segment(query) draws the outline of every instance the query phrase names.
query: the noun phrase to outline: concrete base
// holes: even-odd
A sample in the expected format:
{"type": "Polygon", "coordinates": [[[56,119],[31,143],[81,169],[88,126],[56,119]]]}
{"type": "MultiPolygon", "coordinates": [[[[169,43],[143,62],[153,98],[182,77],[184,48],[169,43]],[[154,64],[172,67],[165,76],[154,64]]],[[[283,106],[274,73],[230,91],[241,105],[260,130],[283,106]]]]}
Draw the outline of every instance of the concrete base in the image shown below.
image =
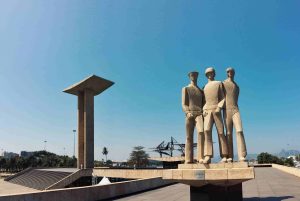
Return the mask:
{"type": "Polygon", "coordinates": [[[224,186],[226,187],[211,185],[210,184],[200,187],[198,187],[190,186],[190,200],[193,201],[241,201],[243,200],[242,189],[242,183],[241,183],[231,186],[224,186]]]}
{"type": "Polygon", "coordinates": [[[163,173],[163,179],[173,181],[190,185],[190,201],[195,201],[243,201],[242,188],[242,182],[249,180],[254,179],[254,167],[248,167],[248,163],[244,162],[235,162],[233,163],[202,164],[182,164],[178,165],[178,169],[165,170],[163,173]]]}

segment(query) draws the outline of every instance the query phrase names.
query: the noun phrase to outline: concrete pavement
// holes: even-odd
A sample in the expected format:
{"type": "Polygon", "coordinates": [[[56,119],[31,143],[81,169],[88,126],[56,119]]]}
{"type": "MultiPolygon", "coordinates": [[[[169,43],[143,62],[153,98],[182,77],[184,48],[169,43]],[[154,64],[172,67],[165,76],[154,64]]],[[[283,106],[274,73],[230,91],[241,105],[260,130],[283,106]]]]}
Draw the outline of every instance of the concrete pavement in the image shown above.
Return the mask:
{"type": "Polygon", "coordinates": [[[19,185],[15,184],[5,181],[2,179],[0,179],[0,197],[1,195],[16,194],[21,193],[34,192],[38,192],[38,190],[34,189],[19,185]]]}

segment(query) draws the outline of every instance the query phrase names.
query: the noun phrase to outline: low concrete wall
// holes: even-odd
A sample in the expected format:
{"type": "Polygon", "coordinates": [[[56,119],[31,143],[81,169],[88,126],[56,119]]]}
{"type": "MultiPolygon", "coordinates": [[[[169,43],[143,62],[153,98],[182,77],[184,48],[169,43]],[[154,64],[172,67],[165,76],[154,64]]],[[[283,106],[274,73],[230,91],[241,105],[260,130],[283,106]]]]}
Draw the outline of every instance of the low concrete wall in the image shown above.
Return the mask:
{"type": "Polygon", "coordinates": [[[135,169],[137,170],[129,169],[93,169],[93,173],[94,175],[104,177],[102,176],[111,177],[121,178],[136,179],[147,178],[162,177],[163,175],[163,169],[135,169]]]}
{"type": "Polygon", "coordinates": [[[281,165],[276,164],[272,164],[272,167],[280,170],[290,174],[294,175],[298,177],[300,177],[300,169],[293,167],[289,167],[281,165]]]}
{"type": "Polygon", "coordinates": [[[28,193],[13,195],[0,195],[0,201],[96,201],[100,200],[113,198],[119,196],[125,195],[155,188],[170,184],[172,184],[172,182],[165,181],[160,178],[150,178],[146,179],[141,179],[132,181],[120,182],[102,186],[92,186],[72,188],[63,189],[51,190],[33,193],[28,193]]]}

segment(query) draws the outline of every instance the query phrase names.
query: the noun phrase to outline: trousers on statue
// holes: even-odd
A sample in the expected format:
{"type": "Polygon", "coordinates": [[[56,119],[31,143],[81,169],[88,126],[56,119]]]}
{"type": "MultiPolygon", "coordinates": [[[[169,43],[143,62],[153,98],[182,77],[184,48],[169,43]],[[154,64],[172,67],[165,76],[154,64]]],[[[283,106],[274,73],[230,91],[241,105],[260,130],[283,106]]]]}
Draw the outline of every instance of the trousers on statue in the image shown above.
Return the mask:
{"type": "Polygon", "coordinates": [[[197,134],[197,159],[199,160],[203,159],[204,153],[204,142],[203,123],[204,125],[203,119],[203,115],[199,115],[195,117],[189,117],[191,118],[186,117],[186,135],[185,156],[185,163],[193,163],[194,158],[193,153],[193,139],[194,129],[196,126],[197,134]]]}
{"type": "Polygon", "coordinates": [[[234,157],[233,148],[233,127],[234,125],[235,129],[237,137],[237,144],[238,156],[239,158],[244,157],[246,157],[247,153],[245,139],[244,137],[242,124],[240,115],[239,110],[235,108],[236,109],[228,109],[224,110],[224,118],[225,122],[226,134],[228,145],[228,156],[229,158],[233,158],[234,157]]]}
{"type": "Polygon", "coordinates": [[[213,157],[213,151],[212,132],[212,128],[215,123],[216,126],[218,135],[220,154],[221,158],[226,157],[227,157],[228,153],[227,141],[225,136],[224,133],[224,127],[222,119],[221,113],[216,113],[212,110],[207,110],[206,112],[205,110],[204,121],[204,130],[205,136],[204,155],[207,156],[213,157]]]}

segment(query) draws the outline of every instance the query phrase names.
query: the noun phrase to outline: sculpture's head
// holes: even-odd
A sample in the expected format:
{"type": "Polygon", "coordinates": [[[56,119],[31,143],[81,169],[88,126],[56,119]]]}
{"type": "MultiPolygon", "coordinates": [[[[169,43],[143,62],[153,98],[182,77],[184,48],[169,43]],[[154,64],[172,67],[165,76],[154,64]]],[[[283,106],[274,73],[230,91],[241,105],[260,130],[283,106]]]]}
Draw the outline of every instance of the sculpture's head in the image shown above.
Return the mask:
{"type": "Polygon", "coordinates": [[[232,78],[234,78],[235,72],[234,68],[230,67],[229,66],[226,70],[227,74],[227,77],[232,78]]]}
{"type": "Polygon", "coordinates": [[[213,67],[209,67],[205,70],[205,74],[208,79],[213,80],[215,76],[215,69],[213,67]]]}
{"type": "Polygon", "coordinates": [[[188,75],[191,81],[197,81],[198,75],[199,73],[195,71],[191,72],[188,74],[188,75]]]}

